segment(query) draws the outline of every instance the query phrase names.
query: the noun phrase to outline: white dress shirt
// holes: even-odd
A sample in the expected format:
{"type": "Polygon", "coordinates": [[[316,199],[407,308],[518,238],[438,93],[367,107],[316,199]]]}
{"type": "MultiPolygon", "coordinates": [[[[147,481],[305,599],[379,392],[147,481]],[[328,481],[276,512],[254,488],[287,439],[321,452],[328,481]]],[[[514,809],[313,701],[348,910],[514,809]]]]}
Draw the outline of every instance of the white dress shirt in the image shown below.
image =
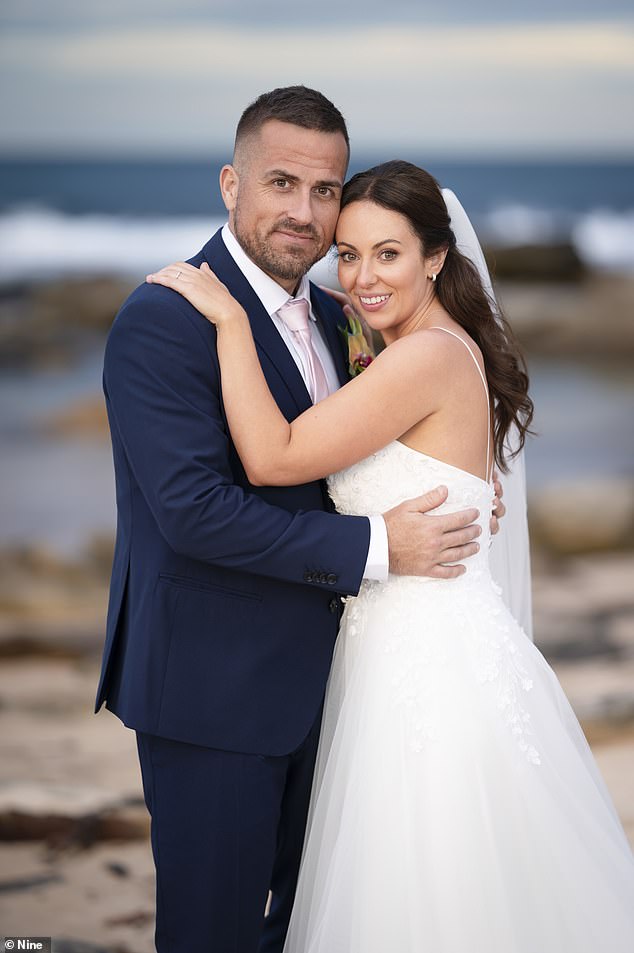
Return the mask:
{"type": "MultiPolygon", "coordinates": [[[[226,223],[222,230],[222,239],[229,253],[261,302],[287,347],[305,382],[307,382],[307,374],[302,355],[294,344],[292,335],[277,312],[292,296],[253,262],[245,252],[226,223]]],[[[382,515],[369,516],[370,528],[370,544],[363,578],[385,581],[388,575],[389,558],[387,532],[382,515]]],[[[331,394],[340,386],[332,355],[320,332],[312,309],[308,276],[303,276],[294,297],[308,301],[312,344],[322,362],[331,394]]]]}

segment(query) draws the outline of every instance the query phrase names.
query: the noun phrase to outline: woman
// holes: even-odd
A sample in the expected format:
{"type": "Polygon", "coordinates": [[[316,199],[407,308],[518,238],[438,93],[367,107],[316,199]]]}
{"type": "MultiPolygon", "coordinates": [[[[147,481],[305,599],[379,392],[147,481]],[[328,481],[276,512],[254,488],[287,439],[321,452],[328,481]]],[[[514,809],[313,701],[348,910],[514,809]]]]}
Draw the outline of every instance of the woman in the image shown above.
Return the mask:
{"type": "Polygon", "coordinates": [[[211,272],[178,264],[152,278],[181,292],[217,326],[224,402],[233,438],[250,479],[257,484],[288,485],[327,476],[331,495],[341,513],[368,514],[386,509],[443,481],[450,488],[445,510],[475,505],[481,512],[482,545],[462,576],[451,581],[391,576],[386,583],[364,582],[358,597],[347,601],[329,683],[308,831],[286,953],[466,953],[630,953],[634,946],[634,859],[578,723],[552,671],[504,606],[489,573],[487,549],[492,463],[505,467],[505,437],[516,426],[522,443],[533,412],[523,366],[505,323],[499,324],[475,269],[457,251],[445,203],[433,177],[406,162],[391,162],[355,176],[345,187],[337,230],[340,280],[355,306],[388,345],[378,358],[349,384],[288,424],[274,403],[260,369],[246,314],[211,272]]]}

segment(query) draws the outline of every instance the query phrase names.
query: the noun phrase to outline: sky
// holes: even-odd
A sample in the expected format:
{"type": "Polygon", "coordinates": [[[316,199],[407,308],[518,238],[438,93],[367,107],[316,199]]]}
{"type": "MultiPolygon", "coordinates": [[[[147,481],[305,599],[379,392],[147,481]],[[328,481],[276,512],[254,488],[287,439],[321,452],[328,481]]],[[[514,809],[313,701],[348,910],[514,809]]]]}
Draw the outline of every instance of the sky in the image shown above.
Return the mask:
{"type": "Polygon", "coordinates": [[[497,0],[457,0],[441,5],[423,0],[318,0],[274,3],[249,0],[2,0],[0,11],[0,154],[190,156],[230,153],[235,124],[243,108],[263,90],[300,82],[322,90],[345,114],[355,150],[420,150],[445,156],[552,157],[634,157],[634,11],[631,0],[532,0],[531,4],[497,0]]]}

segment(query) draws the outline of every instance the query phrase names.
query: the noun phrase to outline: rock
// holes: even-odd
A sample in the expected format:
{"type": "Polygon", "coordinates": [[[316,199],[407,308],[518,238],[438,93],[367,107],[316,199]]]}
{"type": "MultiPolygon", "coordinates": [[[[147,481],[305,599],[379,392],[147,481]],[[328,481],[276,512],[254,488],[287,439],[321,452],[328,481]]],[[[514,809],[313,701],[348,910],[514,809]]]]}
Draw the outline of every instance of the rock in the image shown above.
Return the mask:
{"type": "Polygon", "coordinates": [[[99,841],[147,839],[149,831],[149,819],[142,799],[122,799],[118,795],[93,788],[44,784],[7,784],[0,786],[0,841],[44,840],[50,845],[59,849],[72,846],[85,848],[99,841]]]}
{"type": "Polygon", "coordinates": [[[57,622],[24,622],[0,618],[0,662],[4,660],[33,659],[62,660],[72,661],[95,657],[103,647],[104,636],[103,613],[93,619],[69,619],[57,622]]]}
{"type": "Polygon", "coordinates": [[[35,542],[25,545],[13,545],[0,549],[0,577],[2,582],[9,576],[12,590],[16,579],[48,580],[81,590],[88,582],[97,578],[101,581],[108,578],[114,546],[112,537],[97,535],[87,543],[86,549],[76,557],[65,557],[46,544],[35,542]]]}
{"type": "Polygon", "coordinates": [[[109,574],[112,561],[113,539],[109,536],[96,536],[78,556],[64,557],[42,545],[12,546],[0,550],[0,658],[36,656],[55,658],[79,658],[99,651],[102,646],[106,613],[109,574]]]}
{"type": "Polygon", "coordinates": [[[68,278],[33,286],[30,301],[34,319],[40,326],[51,326],[56,328],[73,327],[85,330],[91,329],[103,332],[108,330],[119,308],[134,286],[131,282],[112,276],[96,276],[81,278],[68,278]]]}
{"type": "Polygon", "coordinates": [[[619,363],[629,367],[629,362],[634,354],[634,322],[631,318],[634,307],[634,278],[630,275],[591,275],[578,284],[539,284],[502,282],[495,287],[498,298],[522,346],[528,353],[570,359],[584,360],[594,363],[600,360],[619,363]]]}
{"type": "Polygon", "coordinates": [[[634,483],[629,479],[607,478],[574,483],[553,484],[531,499],[529,518],[533,543],[544,547],[554,553],[569,555],[596,552],[604,552],[632,548],[634,537],[634,483]]]}
{"type": "Polygon", "coordinates": [[[133,287],[132,283],[113,276],[96,276],[73,279],[63,279],[6,288],[0,294],[0,366],[20,367],[39,366],[66,366],[97,340],[102,341],[117,311],[133,287]]]}
{"type": "Polygon", "coordinates": [[[109,428],[104,400],[100,395],[77,403],[43,421],[42,428],[46,434],[54,436],[79,438],[97,438],[103,440],[109,440],[109,428]]]}
{"type": "Polygon", "coordinates": [[[8,881],[0,881],[0,894],[21,892],[30,890],[54,883],[62,883],[63,879],[59,874],[53,873],[48,874],[40,874],[29,877],[23,877],[8,881]]]}
{"type": "Polygon", "coordinates": [[[574,248],[571,244],[563,242],[549,245],[527,245],[504,247],[487,247],[486,252],[487,262],[494,280],[503,280],[537,282],[577,282],[585,275],[586,269],[574,248]]]}
{"type": "Polygon", "coordinates": [[[634,572],[634,552],[617,554],[596,554],[567,558],[552,556],[549,561],[535,560],[536,570],[541,561],[541,569],[535,572],[533,583],[533,599],[536,643],[554,668],[578,717],[591,728],[593,739],[605,743],[624,732],[634,741],[634,572]]]}
{"type": "Polygon", "coordinates": [[[142,927],[154,921],[154,915],[152,911],[144,910],[138,910],[131,913],[107,919],[104,924],[109,927],[118,926],[125,926],[142,927]]]}
{"type": "Polygon", "coordinates": [[[61,938],[52,938],[52,953],[128,953],[127,948],[122,946],[111,947],[104,947],[100,945],[96,945],[82,940],[78,940],[61,938]]]}

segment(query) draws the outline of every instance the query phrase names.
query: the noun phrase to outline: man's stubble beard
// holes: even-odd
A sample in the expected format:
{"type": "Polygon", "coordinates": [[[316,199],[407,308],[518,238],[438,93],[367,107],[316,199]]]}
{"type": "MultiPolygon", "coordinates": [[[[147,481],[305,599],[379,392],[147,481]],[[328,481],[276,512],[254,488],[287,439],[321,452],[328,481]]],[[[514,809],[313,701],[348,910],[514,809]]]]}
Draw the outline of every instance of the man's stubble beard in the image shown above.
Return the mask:
{"type": "MultiPolygon", "coordinates": [[[[317,261],[322,260],[328,249],[321,249],[315,254],[305,254],[299,248],[283,253],[276,252],[268,243],[268,235],[264,236],[251,233],[241,227],[241,219],[237,205],[233,215],[233,226],[236,239],[249,257],[259,268],[274,279],[289,281],[299,281],[317,261]]],[[[298,226],[286,221],[280,221],[272,231],[282,228],[301,234],[317,237],[312,226],[298,226]]]]}

